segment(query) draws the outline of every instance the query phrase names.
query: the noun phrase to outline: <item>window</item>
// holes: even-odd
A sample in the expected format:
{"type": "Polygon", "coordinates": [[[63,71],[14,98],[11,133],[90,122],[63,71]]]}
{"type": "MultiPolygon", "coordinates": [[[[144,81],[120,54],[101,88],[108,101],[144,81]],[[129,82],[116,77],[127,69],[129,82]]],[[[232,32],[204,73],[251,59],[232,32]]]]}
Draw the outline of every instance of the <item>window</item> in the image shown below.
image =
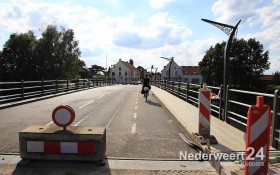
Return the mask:
{"type": "Polygon", "coordinates": [[[166,76],[170,75],[169,74],[169,71],[166,71],[166,76]]]}
{"type": "Polygon", "coordinates": [[[119,71],[121,71],[121,67],[119,67],[119,71]]]}
{"type": "Polygon", "coordinates": [[[112,72],[112,76],[115,76],[115,72],[112,72]]]}
{"type": "Polygon", "coordinates": [[[176,67],[173,68],[176,69],[176,67]]]}
{"type": "Polygon", "coordinates": [[[125,73],[125,76],[127,76],[127,70],[125,73]]]}
{"type": "Polygon", "coordinates": [[[193,78],[192,81],[193,84],[199,84],[199,79],[197,78],[193,78]]]}
{"type": "Polygon", "coordinates": [[[184,82],[188,82],[188,78],[184,78],[184,82]]]}
{"type": "Polygon", "coordinates": [[[121,76],[121,72],[119,72],[119,76],[121,76]]]}

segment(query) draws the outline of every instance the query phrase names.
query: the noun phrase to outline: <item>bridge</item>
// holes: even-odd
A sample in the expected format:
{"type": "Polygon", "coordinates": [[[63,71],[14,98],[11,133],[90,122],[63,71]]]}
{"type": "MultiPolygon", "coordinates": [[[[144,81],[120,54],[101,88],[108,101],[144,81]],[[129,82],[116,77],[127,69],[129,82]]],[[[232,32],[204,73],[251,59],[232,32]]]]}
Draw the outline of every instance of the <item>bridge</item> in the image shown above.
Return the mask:
{"type": "MultiPolygon", "coordinates": [[[[198,93],[199,85],[160,81],[154,82],[148,101],[146,102],[140,93],[141,85],[114,85],[109,82],[80,80],[66,81],[51,80],[53,81],[25,82],[1,83],[1,92],[10,92],[1,96],[0,114],[1,118],[0,127],[0,174],[88,174],[92,173],[101,174],[207,174],[244,174],[244,166],[238,162],[194,160],[190,161],[182,160],[185,154],[198,154],[198,149],[209,150],[213,153],[222,152],[245,152],[245,137],[246,117],[234,110],[229,105],[226,117],[221,116],[221,110],[219,98],[212,100],[211,133],[217,138],[219,144],[199,145],[193,138],[193,133],[198,131],[198,93]],[[18,133],[27,127],[33,125],[55,125],[51,119],[51,114],[54,108],[62,104],[69,105],[75,110],[76,116],[73,126],[105,126],[107,131],[106,158],[105,166],[98,166],[89,162],[41,161],[23,161],[19,155],[19,148],[18,133]]],[[[279,93],[267,94],[252,92],[248,92],[227,88],[230,93],[248,93],[252,95],[262,95],[269,99],[274,99],[273,117],[272,130],[270,154],[269,174],[276,174],[280,171],[278,146],[279,142],[279,108],[279,93]]],[[[251,105],[228,98],[228,103],[247,107],[251,105]]],[[[221,87],[207,87],[217,94],[221,87]]]]}

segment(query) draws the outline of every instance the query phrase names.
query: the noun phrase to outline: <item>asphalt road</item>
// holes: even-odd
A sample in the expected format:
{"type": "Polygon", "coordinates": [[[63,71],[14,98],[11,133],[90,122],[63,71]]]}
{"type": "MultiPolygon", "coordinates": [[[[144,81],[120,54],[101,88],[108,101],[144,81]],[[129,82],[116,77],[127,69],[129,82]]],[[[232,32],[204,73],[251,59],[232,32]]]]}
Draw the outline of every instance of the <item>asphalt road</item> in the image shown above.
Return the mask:
{"type": "Polygon", "coordinates": [[[107,145],[106,156],[109,157],[135,159],[179,159],[179,151],[196,152],[187,146],[178,134],[183,132],[169,112],[161,105],[157,98],[151,94],[147,103],[140,93],[141,85],[117,85],[111,86],[96,88],[56,97],[26,104],[18,106],[0,110],[0,154],[15,153],[19,153],[18,132],[32,125],[54,125],[52,121],[51,116],[53,109],[58,106],[64,104],[70,105],[75,111],[76,117],[72,125],[79,126],[107,126],[107,145]]]}

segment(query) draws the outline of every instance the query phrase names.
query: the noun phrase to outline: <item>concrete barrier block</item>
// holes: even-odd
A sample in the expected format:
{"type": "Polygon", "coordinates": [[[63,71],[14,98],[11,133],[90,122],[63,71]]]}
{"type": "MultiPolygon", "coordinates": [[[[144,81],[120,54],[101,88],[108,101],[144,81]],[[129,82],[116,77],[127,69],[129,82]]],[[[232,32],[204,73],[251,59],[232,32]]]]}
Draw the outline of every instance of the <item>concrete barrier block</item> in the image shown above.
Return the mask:
{"type": "Polygon", "coordinates": [[[52,160],[67,160],[90,161],[103,161],[105,157],[106,147],[106,127],[85,127],[71,126],[67,127],[67,130],[62,130],[61,127],[55,126],[39,125],[35,125],[37,126],[32,126],[25,129],[19,133],[19,139],[20,155],[22,159],[52,160]]]}

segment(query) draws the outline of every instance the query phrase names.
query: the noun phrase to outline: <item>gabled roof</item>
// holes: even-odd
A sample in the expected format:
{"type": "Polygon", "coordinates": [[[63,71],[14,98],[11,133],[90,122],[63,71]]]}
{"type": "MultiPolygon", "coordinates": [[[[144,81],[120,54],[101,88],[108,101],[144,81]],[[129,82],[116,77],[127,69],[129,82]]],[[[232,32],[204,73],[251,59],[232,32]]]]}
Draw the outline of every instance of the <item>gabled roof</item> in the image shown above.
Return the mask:
{"type": "Polygon", "coordinates": [[[260,80],[268,81],[272,81],[273,79],[273,75],[264,75],[260,77],[260,80]]]}
{"type": "Polygon", "coordinates": [[[132,71],[141,72],[137,69],[131,64],[127,62],[123,61],[121,61],[126,67],[132,71]]]}
{"type": "Polygon", "coordinates": [[[197,66],[182,66],[181,68],[184,74],[199,74],[199,67],[197,66]]]}

